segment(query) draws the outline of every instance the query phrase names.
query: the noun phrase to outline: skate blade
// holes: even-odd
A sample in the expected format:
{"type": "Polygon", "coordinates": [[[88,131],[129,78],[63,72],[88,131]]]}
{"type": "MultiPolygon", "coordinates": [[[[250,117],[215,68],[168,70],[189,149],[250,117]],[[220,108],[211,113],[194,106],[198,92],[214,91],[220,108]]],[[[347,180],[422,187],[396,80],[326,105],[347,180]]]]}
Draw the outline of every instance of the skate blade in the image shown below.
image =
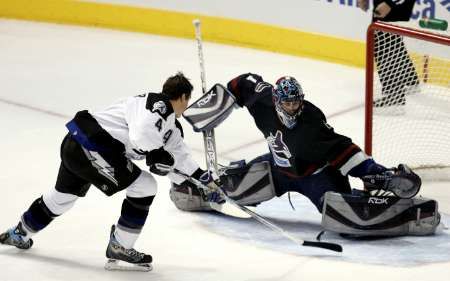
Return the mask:
{"type": "Polygon", "coordinates": [[[109,259],[105,264],[104,268],[109,271],[138,271],[147,272],[152,270],[153,268],[151,264],[152,263],[147,263],[135,264],[129,263],[122,261],[111,259],[109,259]]]}

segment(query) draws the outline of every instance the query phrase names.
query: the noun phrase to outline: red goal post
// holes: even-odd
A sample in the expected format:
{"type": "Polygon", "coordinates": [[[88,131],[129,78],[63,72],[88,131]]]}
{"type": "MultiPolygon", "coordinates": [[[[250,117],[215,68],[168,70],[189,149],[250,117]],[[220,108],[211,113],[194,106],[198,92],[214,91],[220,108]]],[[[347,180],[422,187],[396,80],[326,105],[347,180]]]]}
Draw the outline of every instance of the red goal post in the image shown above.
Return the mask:
{"type": "Polygon", "coordinates": [[[405,163],[419,170],[433,170],[430,177],[438,179],[450,179],[450,37],[448,32],[432,32],[417,28],[412,28],[384,22],[375,22],[370,25],[367,31],[366,60],[365,140],[365,150],[367,154],[373,155],[376,160],[388,166],[394,166],[398,163],[405,163]]]}

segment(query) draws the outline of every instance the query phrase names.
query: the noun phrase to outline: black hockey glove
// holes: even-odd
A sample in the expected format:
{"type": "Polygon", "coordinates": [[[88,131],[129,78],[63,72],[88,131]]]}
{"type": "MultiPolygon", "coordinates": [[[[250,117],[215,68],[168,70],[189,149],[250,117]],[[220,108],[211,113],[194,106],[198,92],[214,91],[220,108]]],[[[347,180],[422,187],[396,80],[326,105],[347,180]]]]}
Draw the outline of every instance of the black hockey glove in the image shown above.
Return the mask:
{"type": "Polygon", "coordinates": [[[153,150],[148,153],[146,157],[146,163],[149,167],[150,172],[154,173],[158,175],[163,176],[167,175],[173,168],[175,161],[173,155],[169,152],[165,150],[161,147],[161,148],[153,150]]]}
{"type": "Polygon", "coordinates": [[[374,190],[384,190],[389,191],[393,193],[397,196],[401,198],[411,198],[415,196],[419,191],[421,186],[421,181],[420,177],[416,174],[405,164],[399,164],[397,168],[392,168],[385,171],[379,174],[371,175],[367,175],[360,178],[363,180],[365,189],[369,191],[374,190]]]}
{"type": "Polygon", "coordinates": [[[225,202],[225,200],[220,189],[221,183],[219,179],[215,180],[214,179],[211,171],[207,170],[209,171],[205,171],[200,177],[199,180],[202,184],[206,185],[209,189],[210,190],[202,190],[204,197],[205,200],[209,202],[213,202],[221,204],[225,202]]]}

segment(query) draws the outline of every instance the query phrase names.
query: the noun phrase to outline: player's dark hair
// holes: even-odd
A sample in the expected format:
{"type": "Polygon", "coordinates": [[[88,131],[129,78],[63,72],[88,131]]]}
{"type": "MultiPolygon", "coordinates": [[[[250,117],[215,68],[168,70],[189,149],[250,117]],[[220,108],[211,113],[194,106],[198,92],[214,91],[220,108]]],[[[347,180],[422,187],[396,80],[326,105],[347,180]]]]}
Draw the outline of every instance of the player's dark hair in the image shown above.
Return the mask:
{"type": "Polygon", "coordinates": [[[193,89],[193,85],[190,82],[184,75],[182,72],[178,72],[173,76],[169,77],[166,81],[163,86],[162,93],[167,96],[168,96],[170,100],[174,100],[178,99],[183,95],[181,94],[186,94],[186,98],[190,98],[191,97],[191,93],[193,89]]]}

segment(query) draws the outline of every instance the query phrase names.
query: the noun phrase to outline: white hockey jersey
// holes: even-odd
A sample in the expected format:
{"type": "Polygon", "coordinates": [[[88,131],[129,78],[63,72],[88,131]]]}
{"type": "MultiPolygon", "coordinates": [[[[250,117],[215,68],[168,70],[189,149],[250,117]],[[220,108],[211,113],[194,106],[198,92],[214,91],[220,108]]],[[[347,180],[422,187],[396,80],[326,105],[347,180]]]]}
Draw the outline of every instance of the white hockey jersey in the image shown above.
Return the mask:
{"type": "MultiPolygon", "coordinates": [[[[183,139],[183,133],[181,125],[176,119],[172,106],[168,99],[160,94],[150,93],[148,94],[125,98],[100,111],[90,112],[103,129],[107,131],[112,137],[118,140],[125,145],[126,155],[129,159],[140,160],[145,158],[145,153],[161,147],[173,154],[175,159],[175,167],[187,174],[191,175],[199,168],[198,164],[192,159],[190,152],[183,139]]],[[[169,174],[170,179],[176,183],[181,183],[183,179],[173,174],[169,174]]]]}

